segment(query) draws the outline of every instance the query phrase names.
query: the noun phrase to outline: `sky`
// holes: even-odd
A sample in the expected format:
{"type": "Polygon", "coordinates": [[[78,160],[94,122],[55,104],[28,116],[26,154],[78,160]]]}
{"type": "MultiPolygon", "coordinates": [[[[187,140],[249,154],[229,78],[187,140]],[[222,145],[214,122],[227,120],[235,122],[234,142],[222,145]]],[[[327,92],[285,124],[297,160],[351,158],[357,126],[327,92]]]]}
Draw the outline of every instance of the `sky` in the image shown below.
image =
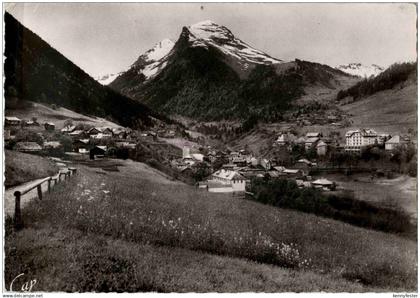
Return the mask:
{"type": "Polygon", "coordinates": [[[165,38],[177,40],[183,27],[205,20],[211,20],[230,29],[234,35],[255,48],[261,50],[278,59],[289,61],[296,58],[336,66],[353,62],[359,62],[367,65],[376,64],[386,67],[396,62],[413,61],[417,59],[416,44],[416,8],[415,4],[391,3],[214,3],[8,3],[4,3],[4,9],[14,15],[18,20],[93,77],[126,70],[143,53],[165,38]]]}

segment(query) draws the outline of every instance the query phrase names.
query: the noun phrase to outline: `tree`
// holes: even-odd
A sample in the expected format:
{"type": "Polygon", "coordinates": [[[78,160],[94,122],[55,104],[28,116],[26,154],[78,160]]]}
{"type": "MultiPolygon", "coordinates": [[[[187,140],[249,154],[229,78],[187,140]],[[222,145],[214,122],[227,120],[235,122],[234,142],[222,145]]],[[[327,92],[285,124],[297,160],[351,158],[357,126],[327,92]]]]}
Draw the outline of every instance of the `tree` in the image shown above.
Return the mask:
{"type": "Polygon", "coordinates": [[[64,123],[64,127],[74,126],[73,125],[73,121],[71,119],[67,119],[64,123]]]}

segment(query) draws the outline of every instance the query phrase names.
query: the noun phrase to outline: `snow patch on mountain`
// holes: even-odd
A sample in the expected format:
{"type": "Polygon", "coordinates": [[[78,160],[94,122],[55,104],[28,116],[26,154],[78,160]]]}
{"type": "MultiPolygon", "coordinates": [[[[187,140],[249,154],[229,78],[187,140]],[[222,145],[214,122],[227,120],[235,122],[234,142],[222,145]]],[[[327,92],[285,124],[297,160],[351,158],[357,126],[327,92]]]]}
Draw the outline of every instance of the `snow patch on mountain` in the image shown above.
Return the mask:
{"type": "Polygon", "coordinates": [[[167,57],[173,48],[175,44],[172,40],[168,39],[164,39],[158,43],[151,49],[147,51],[142,55],[138,59],[130,68],[137,68],[138,75],[143,74],[147,80],[155,76],[166,66],[167,62],[167,57]]]}
{"type": "Polygon", "coordinates": [[[384,68],[375,64],[368,65],[364,65],[360,63],[351,63],[347,65],[340,65],[336,68],[342,71],[352,75],[362,77],[366,77],[368,78],[372,76],[376,76],[385,70],[384,68]]]}
{"type": "Polygon", "coordinates": [[[111,83],[111,82],[115,80],[115,78],[119,76],[122,72],[114,74],[114,73],[102,75],[102,76],[95,77],[94,79],[99,82],[99,83],[103,85],[107,85],[111,83]]]}
{"type": "Polygon", "coordinates": [[[207,20],[187,27],[189,33],[189,41],[193,47],[203,47],[207,48],[210,46],[217,48],[225,54],[240,60],[245,64],[246,63],[248,68],[249,63],[256,64],[274,64],[283,63],[283,60],[276,59],[263,52],[252,47],[234,36],[230,30],[211,21],[207,20]]]}
{"type": "Polygon", "coordinates": [[[164,39],[158,43],[151,49],[147,51],[144,55],[144,60],[147,61],[155,61],[159,60],[164,57],[171,51],[174,46],[174,42],[172,40],[168,39],[164,39]]]}

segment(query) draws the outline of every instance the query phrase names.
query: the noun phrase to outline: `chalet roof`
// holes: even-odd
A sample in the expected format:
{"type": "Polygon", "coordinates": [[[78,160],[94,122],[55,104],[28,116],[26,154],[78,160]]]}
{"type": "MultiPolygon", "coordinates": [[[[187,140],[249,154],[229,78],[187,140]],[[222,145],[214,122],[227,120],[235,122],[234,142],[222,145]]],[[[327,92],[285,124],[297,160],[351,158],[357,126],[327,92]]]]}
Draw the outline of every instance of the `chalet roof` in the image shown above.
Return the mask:
{"type": "Polygon", "coordinates": [[[102,130],[101,128],[97,127],[93,127],[88,130],[89,133],[94,130],[95,130],[99,132],[103,131],[102,130]]]}
{"type": "Polygon", "coordinates": [[[319,179],[318,179],[312,182],[312,184],[316,185],[329,186],[333,184],[333,182],[327,179],[323,178],[319,179]]]}
{"type": "Polygon", "coordinates": [[[286,134],[282,134],[282,135],[278,137],[277,142],[279,142],[283,143],[288,142],[288,138],[289,139],[287,135],[286,134]]]}
{"type": "Polygon", "coordinates": [[[305,143],[309,143],[312,144],[318,141],[319,139],[319,137],[308,137],[307,139],[306,137],[305,143]]]}
{"type": "Polygon", "coordinates": [[[351,130],[347,132],[346,131],[345,137],[350,137],[354,134],[356,133],[360,133],[363,136],[376,136],[378,135],[376,131],[372,129],[360,129],[356,130],[351,130]]]}
{"type": "Polygon", "coordinates": [[[311,138],[320,137],[321,135],[321,133],[317,132],[309,132],[306,134],[306,138],[311,138]]]}
{"type": "Polygon", "coordinates": [[[22,120],[14,116],[7,116],[6,115],[5,120],[10,121],[20,121],[22,120]]]}
{"type": "Polygon", "coordinates": [[[80,139],[73,141],[76,142],[80,142],[84,144],[88,144],[89,143],[89,139],[80,139]]]}
{"type": "Polygon", "coordinates": [[[42,150],[42,147],[38,144],[35,142],[17,142],[15,146],[16,150],[33,151],[38,151],[42,150]]]}
{"type": "Polygon", "coordinates": [[[313,163],[311,162],[307,159],[300,159],[296,162],[300,163],[304,163],[310,165],[313,163]]]}
{"type": "Polygon", "coordinates": [[[232,181],[233,180],[245,180],[245,178],[237,172],[235,171],[223,169],[221,169],[212,174],[212,176],[232,181]]]}
{"type": "Polygon", "coordinates": [[[275,166],[274,169],[279,172],[284,172],[282,171],[286,170],[286,168],[282,166],[275,166]]]}
{"type": "Polygon", "coordinates": [[[204,157],[204,155],[199,153],[194,153],[190,155],[193,156],[191,157],[197,160],[202,160],[204,157]]]}
{"type": "Polygon", "coordinates": [[[58,141],[47,141],[49,142],[44,142],[43,145],[44,148],[57,148],[61,147],[61,143],[58,141]]]}
{"type": "Polygon", "coordinates": [[[70,131],[69,135],[78,135],[82,133],[84,133],[84,131],[82,130],[75,130],[71,132],[70,131]]]}
{"type": "Polygon", "coordinates": [[[75,130],[76,128],[77,127],[73,125],[71,126],[66,126],[61,129],[61,132],[71,132],[75,130]]]}
{"type": "Polygon", "coordinates": [[[282,172],[288,174],[295,174],[299,173],[300,170],[298,169],[286,169],[282,172]]]}

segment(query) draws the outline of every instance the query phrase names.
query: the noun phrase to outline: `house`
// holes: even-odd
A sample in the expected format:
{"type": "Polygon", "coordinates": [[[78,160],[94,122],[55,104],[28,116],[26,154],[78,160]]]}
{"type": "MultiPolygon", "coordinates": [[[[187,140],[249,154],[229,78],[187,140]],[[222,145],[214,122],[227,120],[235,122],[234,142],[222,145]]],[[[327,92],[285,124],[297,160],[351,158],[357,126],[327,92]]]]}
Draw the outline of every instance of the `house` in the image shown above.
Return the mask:
{"type": "Polygon", "coordinates": [[[318,132],[308,132],[306,135],[306,139],[311,138],[321,138],[322,136],[322,134],[318,132]]]}
{"type": "Polygon", "coordinates": [[[231,159],[231,163],[232,163],[238,166],[246,166],[247,164],[247,160],[245,156],[239,156],[235,157],[232,157],[231,159]]]}
{"type": "Polygon", "coordinates": [[[55,129],[55,124],[51,122],[47,122],[43,124],[45,125],[44,126],[45,130],[50,131],[54,131],[55,129]]]}
{"type": "Polygon", "coordinates": [[[319,140],[320,140],[319,137],[309,137],[308,139],[308,136],[305,140],[305,150],[310,150],[310,149],[315,147],[319,140]]]}
{"type": "Polygon", "coordinates": [[[96,135],[102,132],[102,130],[101,129],[96,127],[93,127],[87,131],[87,133],[89,136],[94,135],[96,135]]]}
{"type": "Polygon", "coordinates": [[[42,149],[42,147],[38,144],[35,142],[19,142],[14,146],[15,150],[22,152],[40,152],[42,149]]]}
{"type": "Polygon", "coordinates": [[[29,120],[27,121],[25,121],[25,126],[33,127],[37,126],[41,126],[40,125],[37,121],[29,120]]]}
{"type": "Polygon", "coordinates": [[[267,159],[261,159],[260,164],[265,170],[270,170],[272,166],[271,161],[267,159]]]}
{"type": "Polygon", "coordinates": [[[105,135],[109,135],[111,136],[113,135],[113,131],[112,129],[108,127],[104,127],[103,129],[102,127],[101,133],[105,135]]]}
{"type": "Polygon", "coordinates": [[[104,157],[107,151],[107,146],[96,146],[91,149],[90,150],[90,159],[94,159],[96,157],[104,157]]]}
{"type": "Polygon", "coordinates": [[[136,147],[136,143],[126,142],[116,142],[115,144],[117,148],[131,149],[135,149],[136,147]]]}
{"type": "Polygon", "coordinates": [[[317,154],[319,156],[325,156],[327,152],[328,146],[325,142],[321,140],[321,141],[318,142],[316,146],[317,154]]]}
{"type": "Polygon", "coordinates": [[[127,138],[127,134],[128,135],[126,131],[125,130],[115,129],[113,130],[113,134],[116,138],[123,139],[127,138]]]}
{"type": "Polygon", "coordinates": [[[397,135],[396,135],[392,137],[392,138],[385,142],[385,150],[390,151],[394,150],[395,149],[401,145],[402,145],[406,144],[406,142],[401,136],[397,135]]]}
{"type": "Polygon", "coordinates": [[[236,171],[230,170],[222,169],[217,171],[211,175],[211,180],[208,180],[208,192],[245,192],[246,180],[243,176],[236,171]]]}
{"type": "Polygon", "coordinates": [[[12,116],[6,116],[5,119],[5,126],[17,126],[21,124],[22,120],[16,117],[12,116]]]}
{"type": "Polygon", "coordinates": [[[75,130],[67,134],[71,137],[74,138],[76,138],[81,139],[89,137],[88,136],[88,134],[82,130],[75,130]]]}
{"type": "Polygon", "coordinates": [[[304,169],[314,166],[318,165],[317,164],[308,160],[309,159],[300,159],[296,162],[295,166],[299,168],[300,169],[304,169]]]}
{"type": "Polygon", "coordinates": [[[62,133],[66,133],[67,134],[73,132],[76,128],[76,126],[72,125],[68,125],[64,127],[61,130],[62,133]]]}
{"type": "Polygon", "coordinates": [[[90,135],[90,138],[98,140],[105,139],[107,139],[112,138],[112,134],[99,133],[95,135],[90,135]]]}
{"type": "Polygon", "coordinates": [[[275,170],[281,173],[285,171],[283,170],[285,170],[287,169],[283,166],[276,166],[272,168],[276,169],[275,170]]]}
{"type": "Polygon", "coordinates": [[[257,158],[253,157],[252,156],[249,160],[249,163],[250,165],[256,167],[254,166],[258,166],[259,162],[259,160],[257,158]]]}
{"type": "Polygon", "coordinates": [[[370,129],[360,129],[356,130],[353,130],[346,132],[345,136],[346,140],[346,145],[345,150],[347,151],[351,151],[360,152],[362,148],[366,146],[378,144],[380,142],[380,138],[378,134],[374,130],[370,129]]]}
{"type": "Polygon", "coordinates": [[[298,169],[285,169],[282,173],[286,174],[289,177],[299,177],[303,176],[303,174],[302,170],[298,169]]]}
{"type": "Polygon", "coordinates": [[[188,158],[192,157],[190,155],[190,148],[186,146],[184,146],[182,150],[182,154],[183,158],[188,158]]]}
{"type": "Polygon", "coordinates": [[[323,178],[319,179],[318,179],[312,182],[312,184],[315,188],[319,188],[325,190],[335,190],[336,184],[333,182],[327,179],[323,178]]]}
{"type": "Polygon", "coordinates": [[[288,135],[283,133],[283,134],[280,135],[275,142],[276,145],[280,146],[284,146],[288,144],[289,142],[289,140],[288,135]]]}
{"type": "Polygon", "coordinates": [[[75,152],[82,153],[84,154],[88,152],[89,139],[77,139],[73,141],[73,149],[75,152]]]}
{"type": "Polygon", "coordinates": [[[191,154],[191,156],[194,160],[199,161],[201,161],[201,163],[204,159],[204,155],[200,153],[195,153],[191,154]]]}

